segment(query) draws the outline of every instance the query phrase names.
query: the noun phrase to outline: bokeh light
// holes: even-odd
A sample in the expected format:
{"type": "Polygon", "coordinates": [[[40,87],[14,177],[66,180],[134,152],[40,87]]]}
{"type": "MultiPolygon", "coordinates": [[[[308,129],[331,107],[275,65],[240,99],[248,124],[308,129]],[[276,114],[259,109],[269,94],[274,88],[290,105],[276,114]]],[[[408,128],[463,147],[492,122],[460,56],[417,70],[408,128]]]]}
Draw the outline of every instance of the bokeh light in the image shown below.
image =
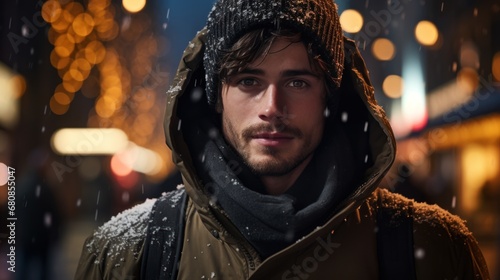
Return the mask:
{"type": "Polygon", "coordinates": [[[109,154],[115,154],[125,149],[128,144],[128,137],[121,129],[111,128],[106,129],[102,128],[65,128],[57,131],[52,135],[51,142],[54,151],[62,155],[109,154]]]}
{"type": "MultiPolygon", "coordinates": [[[[153,19],[146,13],[141,13],[147,1],[123,1],[122,6],[109,0],[89,0],[84,2],[47,0],[42,7],[42,15],[51,27],[48,31],[48,41],[55,46],[50,55],[50,63],[57,71],[61,81],[54,91],[49,108],[55,115],[63,115],[68,111],[76,94],[81,94],[87,98],[93,99],[94,107],[88,114],[87,125],[91,127],[113,127],[122,129],[131,140],[139,146],[148,147],[155,153],[166,157],[161,160],[151,160],[158,172],[148,172],[147,176],[161,181],[173,167],[166,162],[171,152],[164,147],[161,126],[162,111],[159,107],[158,90],[163,91],[167,85],[169,76],[167,72],[159,69],[158,58],[168,50],[168,43],[152,31],[153,19]],[[129,13],[124,16],[122,8],[129,13]],[[117,19],[121,17],[120,25],[117,19]]],[[[119,180],[133,176],[137,172],[132,172],[119,180]]]]}
{"type": "Polygon", "coordinates": [[[123,0],[122,3],[122,4],[125,9],[126,10],[131,13],[136,13],[140,11],[144,8],[146,4],[146,0],[123,0]]]}
{"type": "Polygon", "coordinates": [[[125,155],[117,154],[111,158],[110,165],[111,169],[113,173],[119,176],[126,176],[132,172],[132,168],[128,165],[125,163],[127,159],[124,159],[125,155]]]}
{"type": "Polygon", "coordinates": [[[71,100],[70,96],[63,92],[56,92],[53,96],[53,97],[57,103],[63,105],[63,106],[68,105],[70,104],[71,100]]]}
{"type": "Polygon", "coordinates": [[[90,15],[86,13],[82,13],[78,15],[77,15],[74,20],[72,24],[73,29],[77,35],[84,37],[87,36],[92,32],[94,25],[94,21],[91,15],[90,15]]]}
{"type": "Polygon", "coordinates": [[[68,110],[69,108],[69,104],[62,104],[58,102],[58,101],[53,94],[50,100],[49,105],[50,108],[53,113],[57,115],[61,115],[65,114],[68,110]]]}
{"type": "Polygon", "coordinates": [[[6,184],[8,180],[8,168],[4,163],[0,162],[0,186],[2,186],[6,184]]]}
{"type": "Polygon", "coordinates": [[[339,18],[342,28],[345,32],[352,33],[356,33],[360,31],[363,25],[363,16],[356,10],[352,9],[348,9],[348,10],[343,11],[339,18]]]}
{"type": "Polygon", "coordinates": [[[27,87],[25,78],[21,75],[20,74],[16,74],[11,77],[11,83],[13,87],[15,95],[14,96],[15,98],[19,98],[23,95],[26,90],[27,87]]]}
{"type": "Polygon", "coordinates": [[[399,98],[402,96],[403,92],[403,79],[398,75],[389,75],[384,79],[383,84],[383,90],[386,95],[391,98],[399,98]]]}
{"type": "Polygon", "coordinates": [[[383,38],[379,38],[374,41],[372,47],[372,51],[375,57],[380,60],[385,61],[387,61],[393,59],[395,55],[395,49],[396,51],[394,44],[389,39],[383,38]]]}
{"type": "Polygon", "coordinates": [[[49,0],[43,5],[41,13],[43,18],[46,22],[50,23],[54,22],[61,16],[62,12],[61,6],[59,2],[54,0],[49,0]]]}
{"type": "Polygon", "coordinates": [[[424,20],[419,22],[415,28],[415,36],[418,42],[423,45],[426,46],[433,46],[438,40],[439,34],[438,30],[432,22],[424,20]]]}

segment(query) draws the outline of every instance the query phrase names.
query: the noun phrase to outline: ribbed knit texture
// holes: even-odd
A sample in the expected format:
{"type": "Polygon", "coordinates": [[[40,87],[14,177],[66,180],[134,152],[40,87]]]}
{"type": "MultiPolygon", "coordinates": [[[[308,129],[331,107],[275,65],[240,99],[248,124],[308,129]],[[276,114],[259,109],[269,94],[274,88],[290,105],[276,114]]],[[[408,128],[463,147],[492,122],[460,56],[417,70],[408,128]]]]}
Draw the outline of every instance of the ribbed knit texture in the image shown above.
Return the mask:
{"type": "Polygon", "coordinates": [[[327,64],[329,75],[334,85],[338,87],[342,78],[344,59],[343,36],[336,5],[330,0],[263,0],[259,1],[251,0],[219,0],[214,6],[208,17],[207,25],[208,29],[206,46],[204,58],[204,65],[206,73],[206,88],[209,104],[216,104],[219,80],[218,73],[224,51],[229,49],[241,36],[252,30],[265,27],[293,28],[302,33],[303,39],[312,44],[313,50],[318,53],[327,64]]]}

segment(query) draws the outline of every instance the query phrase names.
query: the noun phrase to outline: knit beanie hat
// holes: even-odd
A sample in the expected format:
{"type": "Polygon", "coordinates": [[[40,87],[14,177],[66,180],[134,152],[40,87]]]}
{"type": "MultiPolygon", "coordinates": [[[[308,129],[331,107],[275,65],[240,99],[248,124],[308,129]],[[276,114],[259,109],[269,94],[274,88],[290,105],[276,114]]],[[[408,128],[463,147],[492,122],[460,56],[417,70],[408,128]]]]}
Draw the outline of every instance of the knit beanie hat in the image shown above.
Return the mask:
{"type": "Polygon", "coordinates": [[[303,39],[312,45],[312,49],[318,54],[327,65],[328,75],[335,86],[339,87],[342,77],[344,58],[343,36],[336,5],[332,0],[218,0],[209,14],[207,25],[208,32],[204,57],[204,64],[206,76],[206,87],[208,102],[213,105],[217,102],[219,79],[218,75],[223,54],[243,35],[252,30],[269,27],[276,27],[292,29],[301,33],[303,39]]]}

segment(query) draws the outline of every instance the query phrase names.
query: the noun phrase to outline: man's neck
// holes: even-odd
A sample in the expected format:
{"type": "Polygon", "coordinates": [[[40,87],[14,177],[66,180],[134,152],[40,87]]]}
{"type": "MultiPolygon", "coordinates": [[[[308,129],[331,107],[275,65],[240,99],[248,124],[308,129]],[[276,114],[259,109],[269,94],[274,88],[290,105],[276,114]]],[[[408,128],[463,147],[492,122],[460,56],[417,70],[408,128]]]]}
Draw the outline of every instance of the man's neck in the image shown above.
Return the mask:
{"type": "Polygon", "coordinates": [[[293,185],[305,168],[308,165],[312,158],[313,154],[311,154],[296,167],[288,173],[282,175],[272,176],[261,176],[261,180],[265,187],[268,194],[273,195],[279,195],[284,193],[293,185]]]}

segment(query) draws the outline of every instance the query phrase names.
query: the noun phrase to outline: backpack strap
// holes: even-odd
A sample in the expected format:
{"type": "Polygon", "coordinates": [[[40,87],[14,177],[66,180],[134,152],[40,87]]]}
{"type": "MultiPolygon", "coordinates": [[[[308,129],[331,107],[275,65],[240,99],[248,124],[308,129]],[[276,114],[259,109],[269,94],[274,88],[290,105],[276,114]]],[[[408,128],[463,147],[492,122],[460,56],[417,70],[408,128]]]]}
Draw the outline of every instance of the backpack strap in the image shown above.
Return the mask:
{"type": "Polygon", "coordinates": [[[411,205],[408,205],[408,213],[401,212],[396,214],[397,210],[384,207],[380,202],[377,214],[377,249],[379,269],[379,279],[390,280],[403,279],[416,280],[416,275],[413,242],[413,209],[411,205]]]}
{"type": "Polygon", "coordinates": [[[143,253],[143,257],[141,267],[141,279],[151,280],[162,279],[177,279],[178,265],[183,243],[183,237],[185,221],[186,193],[184,189],[179,189],[167,193],[161,196],[155,203],[151,211],[143,253]]]}

